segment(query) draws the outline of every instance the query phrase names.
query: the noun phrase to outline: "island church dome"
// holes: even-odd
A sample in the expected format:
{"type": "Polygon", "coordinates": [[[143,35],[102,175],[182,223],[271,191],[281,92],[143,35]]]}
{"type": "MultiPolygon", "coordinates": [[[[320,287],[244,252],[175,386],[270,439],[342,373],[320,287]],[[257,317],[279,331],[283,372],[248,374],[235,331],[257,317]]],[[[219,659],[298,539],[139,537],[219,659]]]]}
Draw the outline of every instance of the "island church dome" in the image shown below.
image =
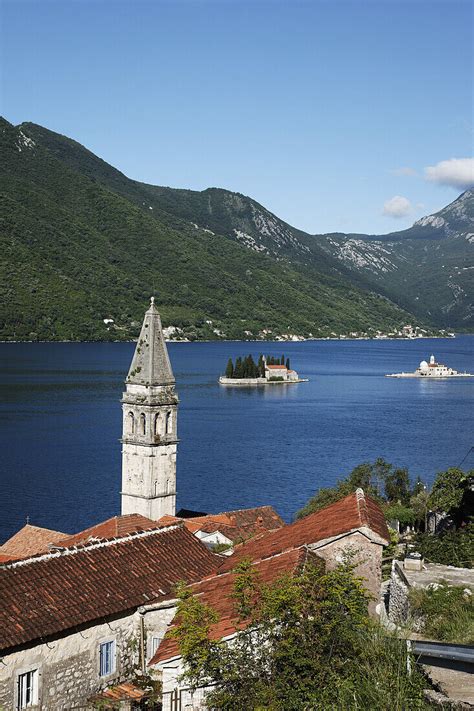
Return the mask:
{"type": "Polygon", "coordinates": [[[419,369],[424,371],[429,369],[427,368],[429,367],[427,361],[423,360],[420,362],[419,369]]]}

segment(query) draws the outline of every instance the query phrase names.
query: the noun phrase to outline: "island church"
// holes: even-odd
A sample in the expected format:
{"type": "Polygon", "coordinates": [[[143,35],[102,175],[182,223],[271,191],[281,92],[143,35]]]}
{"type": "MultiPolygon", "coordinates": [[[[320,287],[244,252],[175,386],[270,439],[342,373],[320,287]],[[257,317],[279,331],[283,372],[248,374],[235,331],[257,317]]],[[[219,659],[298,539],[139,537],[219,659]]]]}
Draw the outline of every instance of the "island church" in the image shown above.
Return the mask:
{"type": "Polygon", "coordinates": [[[144,320],[122,396],[123,422],[122,513],[73,535],[27,524],[0,547],[0,708],[45,710],[106,708],[135,709],[143,707],[175,711],[206,709],[205,690],[186,689],[182,681],[183,665],[175,638],[170,635],[176,615],[176,584],[183,580],[208,603],[219,608],[221,621],[210,630],[213,637],[229,641],[238,633],[233,606],[233,569],[243,557],[250,559],[264,582],[271,583],[284,574],[297,575],[311,559],[328,568],[334,567],[348,549],[356,553],[354,562],[374,600],[369,604],[373,612],[380,589],[382,550],[390,538],[381,508],[360,489],[339,501],[289,525],[269,506],[188,517],[176,517],[177,395],[160,319],[153,297],[144,320]],[[217,554],[215,544],[225,544],[227,551],[217,554]]]}

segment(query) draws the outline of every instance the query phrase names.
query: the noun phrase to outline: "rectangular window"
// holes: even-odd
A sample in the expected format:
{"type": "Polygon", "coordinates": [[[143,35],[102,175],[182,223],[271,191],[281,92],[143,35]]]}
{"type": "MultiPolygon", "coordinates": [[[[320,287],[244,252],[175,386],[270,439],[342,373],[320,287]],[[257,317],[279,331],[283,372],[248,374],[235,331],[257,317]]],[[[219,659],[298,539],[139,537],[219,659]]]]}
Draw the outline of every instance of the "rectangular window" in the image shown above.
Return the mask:
{"type": "Polygon", "coordinates": [[[151,640],[150,651],[150,658],[153,657],[157,650],[162,640],[162,638],[161,637],[153,636],[151,640]]]}
{"type": "Polygon", "coordinates": [[[26,709],[38,703],[38,670],[36,669],[19,675],[18,680],[18,709],[26,709]]]}
{"type": "Polygon", "coordinates": [[[115,641],[109,641],[101,644],[100,647],[100,676],[106,676],[111,674],[115,672],[116,657],[115,648],[115,641]]]}

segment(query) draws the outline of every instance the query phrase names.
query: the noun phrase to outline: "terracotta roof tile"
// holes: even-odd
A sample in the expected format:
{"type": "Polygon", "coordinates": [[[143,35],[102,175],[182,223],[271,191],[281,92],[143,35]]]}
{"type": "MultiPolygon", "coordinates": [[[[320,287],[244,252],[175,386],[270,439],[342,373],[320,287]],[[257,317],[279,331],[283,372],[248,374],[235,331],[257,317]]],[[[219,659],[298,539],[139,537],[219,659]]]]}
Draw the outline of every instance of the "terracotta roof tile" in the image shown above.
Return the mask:
{"type": "Polygon", "coordinates": [[[209,533],[219,531],[233,541],[244,540],[262,533],[280,528],[286,524],[271,506],[263,506],[246,509],[224,512],[217,514],[210,514],[203,516],[181,519],[171,516],[164,516],[158,521],[158,525],[167,525],[181,520],[192,533],[199,531],[209,533]]]}
{"type": "Polygon", "coordinates": [[[0,649],[5,649],[62,632],[98,619],[130,610],[153,600],[169,596],[179,580],[195,581],[216,571],[216,557],[182,525],[137,533],[115,540],[91,543],[78,548],[42,555],[36,558],[4,564],[0,568],[0,649]]]}
{"type": "Polygon", "coordinates": [[[56,542],[56,545],[67,547],[85,543],[89,540],[96,539],[108,539],[122,536],[127,534],[159,527],[156,521],[150,519],[139,514],[134,513],[113,517],[103,522],[94,525],[78,533],[67,536],[56,542]]]}
{"type": "MultiPolygon", "coordinates": [[[[238,630],[245,628],[246,624],[238,621],[232,596],[236,575],[230,571],[225,573],[211,576],[190,586],[193,593],[199,597],[200,601],[212,607],[219,615],[219,621],[210,627],[210,639],[220,639],[232,634],[238,630]]],[[[291,574],[302,569],[308,557],[324,566],[323,560],[306,548],[302,547],[262,561],[257,561],[255,565],[260,580],[265,583],[271,583],[285,574],[291,574]]],[[[176,639],[170,636],[169,631],[149,664],[154,665],[179,654],[179,647],[176,639]]]]}
{"type": "Polygon", "coordinates": [[[55,544],[59,540],[64,538],[68,534],[49,529],[27,524],[15,534],[0,547],[0,554],[8,555],[13,558],[22,558],[48,551],[49,544],[55,544]]]}
{"type": "Polygon", "coordinates": [[[94,702],[105,701],[109,700],[114,701],[128,701],[126,700],[139,701],[145,699],[150,693],[129,682],[125,682],[108,688],[90,698],[89,701],[94,702]]]}
{"type": "Polygon", "coordinates": [[[220,570],[230,570],[240,558],[247,557],[256,560],[267,558],[287,550],[314,543],[343,534],[362,527],[368,527],[378,536],[388,543],[389,534],[383,513],[377,503],[369,498],[360,490],[333,504],[275,531],[270,532],[258,538],[247,541],[237,547],[232,555],[225,559],[220,570]]]}

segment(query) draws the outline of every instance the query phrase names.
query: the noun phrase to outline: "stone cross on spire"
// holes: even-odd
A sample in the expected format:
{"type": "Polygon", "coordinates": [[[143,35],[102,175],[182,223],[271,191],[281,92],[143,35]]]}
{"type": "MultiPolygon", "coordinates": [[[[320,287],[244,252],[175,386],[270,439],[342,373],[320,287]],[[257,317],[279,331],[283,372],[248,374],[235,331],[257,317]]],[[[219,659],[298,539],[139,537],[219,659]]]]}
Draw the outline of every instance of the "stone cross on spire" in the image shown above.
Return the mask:
{"type": "Polygon", "coordinates": [[[154,302],[153,295],[150,300],[150,306],[145,315],[141,331],[127,378],[125,382],[148,386],[161,385],[171,385],[175,382],[163,334],[160,316],[154,302]]]}

